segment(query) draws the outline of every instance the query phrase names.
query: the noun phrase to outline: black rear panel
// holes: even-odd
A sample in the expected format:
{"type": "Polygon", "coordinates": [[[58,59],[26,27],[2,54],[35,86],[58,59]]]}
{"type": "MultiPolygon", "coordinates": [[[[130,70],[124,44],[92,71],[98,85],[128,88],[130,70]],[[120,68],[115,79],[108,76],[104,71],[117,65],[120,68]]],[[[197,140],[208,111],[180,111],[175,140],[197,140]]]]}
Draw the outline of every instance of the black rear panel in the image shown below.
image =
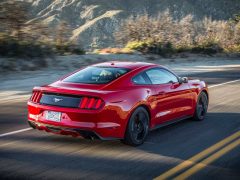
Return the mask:
{"type": "Polygon", "coordinates": [[[65,95],[49,94],[43,94],[40,101],[40,104],[47,105],[58,106],[63,107],[78,108],[82,98],[81,97],[77,97],[65,95]]]}

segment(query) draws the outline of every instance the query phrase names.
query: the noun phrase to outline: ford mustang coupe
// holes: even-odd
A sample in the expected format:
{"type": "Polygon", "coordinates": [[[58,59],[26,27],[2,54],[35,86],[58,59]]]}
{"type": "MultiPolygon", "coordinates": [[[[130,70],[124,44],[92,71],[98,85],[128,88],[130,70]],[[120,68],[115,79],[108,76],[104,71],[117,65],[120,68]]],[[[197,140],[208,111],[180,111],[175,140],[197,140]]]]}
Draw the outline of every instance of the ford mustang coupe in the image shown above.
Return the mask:
{"type": "Polygon", "coordinates": [[[165,67],[154,64],[139,62],[106,62],[86,67],[72,73],[51,84],[39,87],[34,87],[32,95],[28,102],[28,121],[30,126],[39,130],[43,130],[57,134],[77,136],[85,138],[96,138],[104,140],[115,139],[121,139],[124,143],[135,146],[142,144],[146,138],[149,131],[187,118],[191,118],[199,121],[204,119],[208,108],[208,90],[205,82],[198,80],[192,80],[180,77],[165,67]]]}

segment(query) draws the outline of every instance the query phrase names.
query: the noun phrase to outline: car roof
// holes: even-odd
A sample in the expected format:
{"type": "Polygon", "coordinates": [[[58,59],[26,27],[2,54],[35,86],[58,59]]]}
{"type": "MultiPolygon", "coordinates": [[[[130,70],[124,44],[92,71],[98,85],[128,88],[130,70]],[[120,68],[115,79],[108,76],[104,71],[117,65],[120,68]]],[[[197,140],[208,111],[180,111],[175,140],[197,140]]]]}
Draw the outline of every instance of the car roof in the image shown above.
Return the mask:
{"type": "Polygon", "coordinates": [[[92,65],[93,66],[111,67],[121,68],[125,68],[133,70],[134,69],[140,68],[141,67],[152,66],[156,66],[155,64],[151,63],[141,62],[137,62],[123,61],[119,62],[121,61],[108,61],[110,62],[105,62],[92,65]]]}

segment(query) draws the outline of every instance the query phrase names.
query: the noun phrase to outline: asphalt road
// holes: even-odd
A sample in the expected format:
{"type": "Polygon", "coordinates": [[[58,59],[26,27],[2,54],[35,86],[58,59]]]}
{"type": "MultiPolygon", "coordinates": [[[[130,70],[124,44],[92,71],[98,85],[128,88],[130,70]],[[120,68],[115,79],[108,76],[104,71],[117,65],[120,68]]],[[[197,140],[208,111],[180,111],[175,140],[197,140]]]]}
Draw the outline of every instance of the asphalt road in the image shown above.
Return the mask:
{"type": "MultiPolygon", "coordinates": [[[[240,179],[240,148],[239,144],[240,138],[240,81],[230,83],[210,88],[210,100],[209,111],[206,120],[201,122],[195,122],[190,120],[186,120],[176,124],[156,130],[150,133],[144,145],[137,147],[126,146],[118,141],[94,141],[55,135],[35,130],[30,130],[23,132],[2,137],[0,137],[0,178],[3,179],[152,179],[158,177],[161,179],[165,178],[190,179],[240,179]]],[[[0,134],[2,134],[21,129],[28,128],[26,121],[26,98],[0,102],[0,134]]],[[[240,67],[220,71],[194,74],[190,75],[191,77],[203,79],[211,86],[222,83],[235,80],[240,79],[240,67]]]]}

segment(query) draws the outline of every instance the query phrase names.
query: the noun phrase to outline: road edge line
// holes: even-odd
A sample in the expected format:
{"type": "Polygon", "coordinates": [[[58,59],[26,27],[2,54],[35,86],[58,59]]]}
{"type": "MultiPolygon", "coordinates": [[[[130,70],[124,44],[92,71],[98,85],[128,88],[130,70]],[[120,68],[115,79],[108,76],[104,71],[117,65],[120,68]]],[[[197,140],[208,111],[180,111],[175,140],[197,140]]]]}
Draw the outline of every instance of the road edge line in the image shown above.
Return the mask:
{"type": "Polygon", "coordinates": [[[229,81],[222,83],[214,85],[208,87],[209,89],[215,87],[216,87],[227,84],[236,82],[240,81],[240,79],[236,79],[238,80],[229,81]]]}
{"type": "Polygon", "coordinates": [[[0,137],[5,137],[6,136],[15,134],[27,131],[31,130],[33,128],[24,128],[26,129],[22,129],[10,132],[2,134],[0,134],[0,137]]]}

